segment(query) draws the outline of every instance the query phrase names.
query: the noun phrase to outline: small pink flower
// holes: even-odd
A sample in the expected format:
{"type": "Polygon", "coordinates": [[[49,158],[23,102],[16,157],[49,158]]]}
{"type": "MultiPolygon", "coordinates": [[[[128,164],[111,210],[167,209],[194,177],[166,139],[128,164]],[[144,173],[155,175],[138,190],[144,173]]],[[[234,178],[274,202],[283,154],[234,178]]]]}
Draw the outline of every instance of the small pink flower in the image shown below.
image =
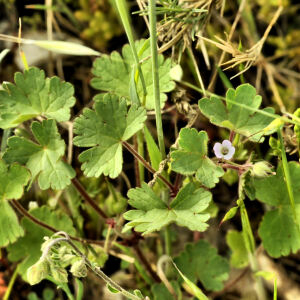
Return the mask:
{"type": "Polygon", "coordinates": [[[213,148],[215,154],[217,158],[222,158],[226,160],[228,160],[232,158],[235,152],[235,148],[229,140],[225,140],[221,143],[223,144],[216,142],[213,148]]]}

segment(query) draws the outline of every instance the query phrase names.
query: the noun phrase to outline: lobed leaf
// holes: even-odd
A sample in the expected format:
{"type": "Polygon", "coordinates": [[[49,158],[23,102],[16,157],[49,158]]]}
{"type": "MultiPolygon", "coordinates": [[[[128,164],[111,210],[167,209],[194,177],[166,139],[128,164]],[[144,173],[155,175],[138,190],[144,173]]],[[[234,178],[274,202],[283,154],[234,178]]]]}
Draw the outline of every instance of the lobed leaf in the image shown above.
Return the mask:
{"type": "MultiPolygon", "coordinates": [[[[92,87],[98,90],[100,90],[113,93],[120,97],[124,97],[128,100],[130,100],[130,82],[135,65],[135,61],[130,47],[127,43],[122,49],[122,56],[116,52],[112,52],[110,56],[106,55],[103,55],[95,60],[92,71],[95,76],[91,82],[92,87]]],[[[171,59],[164,59],[163,55],[159,55],[158,57],[159,71],[160,93],[161,107],[163,107],[167,97],[165,93],[174,89],[175,83],[172,81],[170,72],[172,67],[171,59]]],[[[155,109],[155,102],[153,93],[152,70],[151,60],[147,58],[141,65],[142,70],[145,80],[147,93],[145,105],[146,109],[155,109]]],[[[149,44],[144,40],[135,41],[135,46],[138,53],[140,53],[139,59],[143,60],[151,55],[149,44]]],[[[138,77],[138,81],[136,86],[137,93],[142,102],[143,96],[143,91],[140,79],[138,77]]]]}
{"type": "Polygon", "coordinates": [[[38,143],[34,143],[26,138],[14,136],[8,139],[8,148],[3,157],[4,160],[10,163],[15,162],[26,165],[31,172],[33,181],[37,177],[40,188],[44,190],[49,188],[56,189],[63,189],[70,184],[71,178],[75,177],[75,172],[72,167],[63,161],[62,158],[65,152],[65,144],[58,132],[55,120],[48,119],[50,120],[45,120],[41,123],[37,122],[32,123],[31,127],[33,135],[38,143]]]}
{"type": "Polygon", "coordinates": [[[79,117],[75,119],[74,126],[74,131],[77,135],[74,139],[74,144],[80,147],[93,147],[79,154],[79,161],[83,163],[82,168],[86,176],[91,177],[93,176],[98,177],[102,174],[115,178],[121,173],[123,160],[122,151],[122,141],[125,141],[137,132],[143,128],[146,117],[146,111],[142,107],[138,107],[133,104],[127,112],[127,105],[124,99],[120,100],[117,95],[106,94],[101,101],[97,101],[94,106],[94,110],[88,109],[84,109],[83,114],[79,117]]]}
{"type": "Polygon", "coordinates": [[[207,290],[217,291],[223,289],[223,281],[227,279],[229,270],[229,265],[226,259],[218,255],[216,249],[212,247],[209,243],[203,240],[199,240],[196,244],[188,244],[183,252],[177,257],[174,260],[177,266],[184,275],[190,280],[195,283],[198,279],[207,290]]]}
{"type": "Polygon", "coordinates": [[[179,143],[180,149],[176,150],[171,153],[171,167],[174,171],[184,175],[191,175],[196,174],[196,179],[200,181],[204,185],[209,188],[213,188],[218,182],[220,177],[224,175],[224,171],[221,167],[217,165],[207,157],[207,147],[208,137],[206,132],[204,131],[197,132],[197,130],[192,128],[182,128],[179,134],[179,143]]]}
{"type": "Polygon", "coordinates": [[[23,122],[38,116],[43,116],[47,118],[52,118],[59,122],[68,121],[70,117],[70,108],[75,104],[74,89],[70,83],[62,82],[58,77],[46,78],[44,71],[34,67],[24,71],[24,73],[17,72],[14,79],[15,84],[8,83],[4,85],[4,90],[0,91],[0,128],[9,128],[14,127],[23,122]]]}
{"type": "MultiPolygon", "coordinates": [[[[212,96],[210,99],[204,98],[199,101],[199,106],[200,110],[210,121],[212,123],[218,126],[227,128],[247,137],[251,140],[257,142],[262,142],[263,140],[262,136],[264,135],[263,129],[267,127],[274,119],[265,115],[253,112],[253,109],[259,109],[262,100],[260,95],[256,95],[256,89],[249,84],[243,84],[235,89],[229,88],[226,94],[226,105],[217,96],[212,96]],[[236,103],[241,104],[247,107],[244,107],[233,104],[236,103]],[[245,108],[248,107],[252,109],[245,108]]],[[[270,113],[274,112],[274,108],[266,108],[262,110],[270,113]]],[[[273,132],[268,132],[269,134],[273,132]]]]}
{"type": "Polygon", "coordinates": [[[291,182],[295,199],[296,216],[297,220],[294,220],[289,200],[287,189],[281,164],[278,167],[276,175],[259,179],[259,178],[254,179],[254,185],[256,197],[259,201],[275,207],[275,209],[267,212],[264,216],[259,228],[259,234],[262,239],[263,245],[267,252],[274,257],[278,257],[288,255],[291,253],[296,253],[300,248],[300,236],[299,232],[300,216],[300,165],[296,162],[289,162],[289,167],[291,178],[291,182]]]}
{"type": "Polygon", "coordinates": [[[19,237],[23,236],[24,232],[22,227],[19,224],[18,218],[15,212],[10,205],[7,200],[14,199],[18,199],[22,197],[23,193],[24,187],[27,183],[29,181],[30,175],[29,171],[25,168],[17,164],[14,164],[8,167],[3,160],[0,160],[0,224],[0,247],[6,246],[10,243],[15,242],[19,237]]]}
{"type": "Polygon", "coordinates": [[[142,232],[145,234],[160,230],[163,227],[173,222],[177,223],[180,226],[188,227],[190,230],[205,231],[208,226],[205,222],[210,218],[209,214],[205,212],[211,200],[211,193],[201,188],[197,188],[194,183],[190,183],[181,189],[175,198],[171,203],[169,207],[157,196],[147,184],[143,183],[141,188],[130,189],[128,193],[129,200],[129,204],[137,210],[130,210],[124,214],[124,219],[131,221],[125,225],[124,231],[134,227],[136,231],[142,232]]]}

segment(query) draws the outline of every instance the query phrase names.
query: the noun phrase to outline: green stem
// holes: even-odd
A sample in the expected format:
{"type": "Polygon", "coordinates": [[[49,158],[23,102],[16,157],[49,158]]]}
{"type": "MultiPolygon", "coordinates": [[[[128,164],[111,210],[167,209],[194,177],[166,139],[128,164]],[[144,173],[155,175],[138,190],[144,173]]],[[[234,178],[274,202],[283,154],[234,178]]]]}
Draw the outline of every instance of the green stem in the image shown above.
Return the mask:
{"type": "MultiPolygon", "coordinates": [[[[133,294],[132,294],[124,289],[117,283],[114,281],[104,273],[101,269],[90,262],[87,258],[71,240],[68,236],[68,235],[64,233],[64,235],[67,237],[62,239],[69,244],[85,262],[86,265],[99,277],[103,280],[109,285],[113,288],[117,290],[126,297],[133,300],[141,300],[140,298],[133,294]]],[[[59,237],[59,242],[63,241],[59,237]]]]}
{"type": "Polygon", "coordinates": [[[48,280],[54,283],[57,287],[57,288],[61,288],[65,293],[67,296],[69,300],[75,300],[75,299],[67,283],[60,283],[52,278],[53,277],[48,276],[47,279],[48,280]]]}
{"type": "MultiPolygon", "coordinates": [[[[172,254],[171,236],[170,233],[170,226],[166,226],[164,230],[164,234],[165,250],[165,254],[169,256],[173,255],[172,254]]],[[[165,205],[169,205],[169,199],[170,201],[169,192],[166,190],[165,189],[162,193],[162,200],[167,204],[165,205]]]]}
{"type": "Polygon", "coordinates": [[[76,288],[76,300],[82,300],[83,298],[84,290],[84,286],[82,282],[82,281],[77,278],[75,278],[76,288]]]}
{"type": "Polygon", "coordinates": [[[153,91],[155,102],[155,111],[156,123],[158,139],[159,146],[162,157],[164,160],[166,156],[165,149],[164,138],[162,124],[161,110],[160,101],[159,76],[158,69],[158,58],[157,43],[156,20],[156,0],[149,0],[149,13],[150,35],[151,56],[152,66],[153,91]]]}
{"type": "Polygon", "coordinates": [[[116,6],[118,10],[121,20],[127,36],[132,52],[138,72],[139,76],[141,80],[143,91],[143,99],[142,103],[145,103],[145,101],[147,93],[145,80],[142,71],[135,45],[135,44],[132,31],[129,20],[128,11],[126,5],[125,0],[115,0],[116,6]]]}
{"type": "MultiPolygon", "coordinates": [[[[296,215],[295,202],[293,190],[291,180],[288,163],[284,145],[283,137],[280,129],[279,128],[277,132],[280,143],[281,149],[281,154],[283,169],[285,180],[285,181],[287,188],[290,202],[293,213],[293,216],[295,224],[298,224],[296,215]]],[[[297,227],[298,227],[299,230],[299,224],[297,227]]]]}
{"type": "Polygon", "coordinates": [[[5,151],[7,146],[7,141],[10,135],[11,135],[11,131],[13,130],[9,129],[5,129],[4,128],[3,133],[1,144],[1,153],[2,155],[5,151]]]}
{"type": "MultiPolygon", "coordinates": [[[[253,273],[256,273],[259,269],[258,263],[255,254],[255,242],[252,229],[250,223],[248,215],[243,199],[239,199],[239,203],[241,216],[242,225],[242,229],[244,241],[248,252],[249,260],[251,269],[253,273]]],[[[257,292],[258,300],[266,300],[266,293],[263,284],[262,278],[260,277],[255,277],[257,287],[256,292],[257,292]]]]}
{"type": "Polygon", "coordinates": [[[240,212],[241,216],[242,225],[243,231],[244,240],[246,245],[246,247],[249,253],[253,254],[255,251],[255,242],[252,230],[249,219],[248,214],[246,208],[242,199],[239,199],[240,212]]]}
{"type": "Polygon", "coordinates": [[[166,226],[164,232],[165,248],[165,254],[169,256],[170,256],[172,251],[171,250],[171,243],[170,230],[169,226],[166,226]]]}
{"type": "Polygon", "coordinates": [[[19,264],[14,271],[14,272],[9,282],[8,287],[3,298],[3,300],[8,300],[9,298],[13,287],[18,274],[19,264]]]}

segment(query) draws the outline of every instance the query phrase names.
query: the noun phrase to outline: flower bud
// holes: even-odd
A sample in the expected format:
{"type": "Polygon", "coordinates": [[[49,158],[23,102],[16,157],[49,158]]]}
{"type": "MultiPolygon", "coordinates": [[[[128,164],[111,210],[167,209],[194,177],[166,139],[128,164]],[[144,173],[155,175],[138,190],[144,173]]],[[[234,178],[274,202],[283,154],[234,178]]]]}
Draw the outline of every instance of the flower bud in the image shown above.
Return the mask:
{"type": "Polygon", "coordinates": [[[264,177],[275,174],[276,173],[272,172],[272,165],[269,163],[265,161],[261,161],[256,163],[252,166],[251,173],[252,175],[258,177],[264,177]]]}
{"type": "Polygon", "coordinates": [[[63,268],[59,266],[57,266],[52,263],[50,266],[51,274],[51,275],[55,281],[57,281],[59,283],[67,283],[68,281],[68,275],[67,271],[63,268]]]}
{"type": "Polygon", "coordinates": [[[38,283],[48,276],[50,270],[48,261],[45,259],[41,260],[41,258],[39,261],[30,267],[27,271],[27,279],[30,285],[34,285],[38,283]]]}
{"type": "Polygon", "coordinates": [[[75,261],[72,265],[70,271],[75,277],[86,277],[87,275],[87,268],[85,263],[83,259],[82,259],[75,261]]]}

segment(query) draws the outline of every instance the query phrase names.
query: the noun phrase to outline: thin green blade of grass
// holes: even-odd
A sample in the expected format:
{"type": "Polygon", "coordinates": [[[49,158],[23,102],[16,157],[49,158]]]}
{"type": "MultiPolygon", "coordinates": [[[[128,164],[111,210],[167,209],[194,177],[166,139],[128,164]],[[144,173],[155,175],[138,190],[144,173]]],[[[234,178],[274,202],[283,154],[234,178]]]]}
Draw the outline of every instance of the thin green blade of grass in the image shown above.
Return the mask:
{"type": "Polygon", "coordinates": [[[217,71],[222,82],[225,88],[230,89],[228,88],[233,88],[233,86],[230,81],[228,77],[226,75],[221,69],[218,65],[217,67],[216,65],[217,71]]]}
{"type": "Polygon", "coordinates": [[[124,0],[115,0],[115,3],[122,22],[124,28],[130,45],[135,62],[137,71],[141,80],[143,91],[143,98],[144,98],[142,102],[143,102],[144,104],[147,93],[145,80],[142,71],[137,52],[135,45],[133,34],[129,19],[127,6],[124,0]]]}
{"type": "Polygon", "coordinates": [[[283,168],[283,171],[285,179],[285,183],[287,187],[288,193],[289,198],[291,206],[293,212],[293,216],[295,224],[297,224],[298,231],[300,232],[299,224],[298,224],[296,212],[294,195],[293,190],[288,163],[282,134],[281,130],[280,128],[277,132],[280,143],[281,149],[281,156],[283,168]]]}
{"type": "Polygon", "coordinates": [[[191,291],[196,298],[200,300],[209,300],[209,298],[203,293],[201,289],[190,280],[182,273],[174,262],[174,261],[170,259],[172,262],[175,268],[178,272],[184,281],[188,286],[191,290],[191,291]]]}

